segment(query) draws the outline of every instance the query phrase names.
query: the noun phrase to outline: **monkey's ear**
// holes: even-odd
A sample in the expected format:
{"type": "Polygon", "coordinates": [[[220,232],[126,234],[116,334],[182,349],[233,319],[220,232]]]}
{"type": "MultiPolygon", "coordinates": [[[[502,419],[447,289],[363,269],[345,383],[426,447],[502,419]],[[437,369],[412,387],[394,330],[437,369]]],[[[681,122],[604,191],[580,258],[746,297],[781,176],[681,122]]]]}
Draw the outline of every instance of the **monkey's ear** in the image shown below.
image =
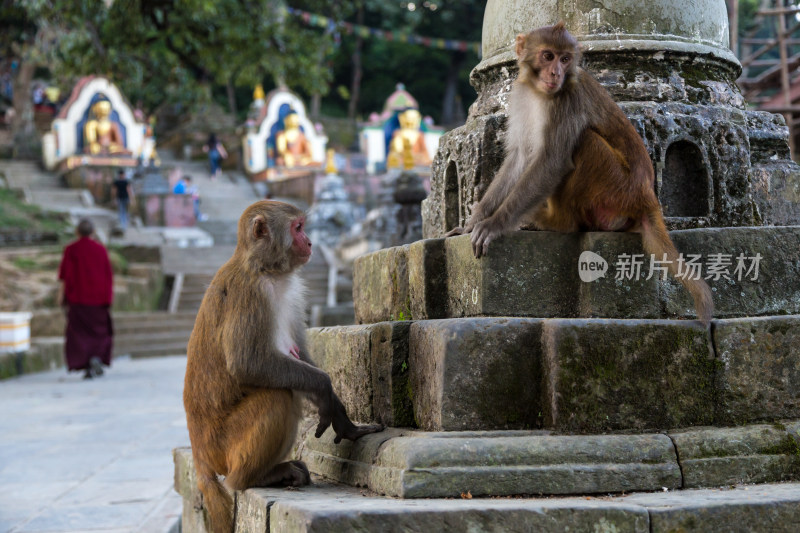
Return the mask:
{"type": "Polygon", "coordinates": [[[254,217],[252,225],[253,235],[254,239],[261,239],[269,236],[269,231],[268,224],[266,220],[262,215],[257,215],[259,216],[254,217]]]}
{"type": "Polygon", "coordinates": [[[516,36],[515,45],[515,51],[517,58],[521,58],[525,48],[526,35],[521,33],[516,36]]]}

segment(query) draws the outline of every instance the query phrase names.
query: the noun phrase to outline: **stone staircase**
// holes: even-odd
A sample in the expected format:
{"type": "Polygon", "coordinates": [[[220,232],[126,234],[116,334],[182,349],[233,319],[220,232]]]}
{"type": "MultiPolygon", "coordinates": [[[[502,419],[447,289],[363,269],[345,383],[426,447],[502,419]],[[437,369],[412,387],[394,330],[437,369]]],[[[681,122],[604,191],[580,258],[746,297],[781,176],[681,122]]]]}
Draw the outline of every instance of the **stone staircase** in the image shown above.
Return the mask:
{"type": "Polygon", "coordinates": [[[116,215],[113,211],[95,206],[92,196],[86,189],[70,189],[66,188],[57,174],[43,170],[37,162],[22,160],[3,160],[0,164],[0,174],[4,175],[6,183],[10,188],[21,190],[27,202],[38,206],[46,210],[68,214],[74,223],[84,217],[92,220],[101,239],[106,241],[116,220],[116,215]]]}
{"type": "MultiPolygon", "coordinates": [[[[776,483],[675,491],[667,487],[656,487],[650,492],[631,494],[620,493],[585,496],[482,498],[473,497],[466,482],[463,493],[447,499],[399,499],[382,497],[363,488],[343,486],[316,477],[311,486],[295,489],[251,489],[236,495],[236,531],[283,531],[315,533],[384,532],[390,533],[423,532],[527,532],[558,533],[566,531],[656,533],[687,532],[750,532],[788,533],[797,531],[800,523],[800,483],[776,483]]],[[[190,503],[199,499],[190,448],[179,448],[174,451],[176,489],[185,500],[181,527],[184,532],[207,533],[202,516],[190,503]]],[[[565,464],[561,469],[548,472],[554,481],[574,470],[579,476],[586,467],[581,464],[565,464]]],[[[461,436],[455,435],[464,448],[465,454],[478,457],[482,451],[461,436]]],[[[341,470],[361,469],[361,465],[346,463],[339,466],[341,470]]],[[[383,439],[371,434],[371,445],[377,447],[383,439]]],[[[585,458],[598,455],[591,448],[584,448],[585,458]]],[[[514,472],[507,477],[497,476],[497,482],[513,478],[514,472]]]]}
{"type": "Polygon", "coordinates": [[[148,357],[185,354],[188,342],[195,320],[196,312],[189,311],[176,313],[158,312],[134,313],[114,313],[114,356],[127,354],[133,357],[148,357]]]}
{"type": "Polygon", "coordinates": [[[188,274],[183,276],[183,282],[177,304],[177,312],[190,313],[196,313],[199,309],[206,290],[211,282],[213,276],[202,274],[188,274]]]}

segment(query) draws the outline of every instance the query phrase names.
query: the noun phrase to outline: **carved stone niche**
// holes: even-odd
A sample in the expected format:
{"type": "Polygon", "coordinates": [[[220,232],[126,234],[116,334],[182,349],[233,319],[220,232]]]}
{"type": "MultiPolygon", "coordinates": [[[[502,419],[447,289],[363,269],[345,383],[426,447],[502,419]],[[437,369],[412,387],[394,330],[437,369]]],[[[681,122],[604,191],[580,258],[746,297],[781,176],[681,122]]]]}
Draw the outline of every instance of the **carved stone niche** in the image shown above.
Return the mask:
{"type": "Polygon", "coordinates": [[[698,145],[688,140],[680,140],[672,143],[667,149],[664,161],[664,166],[659,177],[661,185],[659,195],[665,217],[698,217],[710,215],[711,202],[708,166],[698,145]]]}

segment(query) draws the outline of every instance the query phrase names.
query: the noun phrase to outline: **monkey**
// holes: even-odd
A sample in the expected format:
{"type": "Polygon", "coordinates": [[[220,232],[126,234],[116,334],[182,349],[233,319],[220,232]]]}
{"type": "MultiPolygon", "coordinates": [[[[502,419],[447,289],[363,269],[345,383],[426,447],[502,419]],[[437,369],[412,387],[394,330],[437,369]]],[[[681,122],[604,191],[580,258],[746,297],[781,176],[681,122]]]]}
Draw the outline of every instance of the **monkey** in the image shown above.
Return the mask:
{"type": "Polygon", "coordinates": [[[684,285],[693,297],[698,319],[708,327],[713,310],[711,291],[705,281],[678,275],[676,264],[679,256],[666,228],[654,187],[654,171],[644,143],[629,120],[604,88],[587,72],[578,66],[581,54],[577,41],[566,29],[563,21],[516,36],[515,49],[520,71],[508,99],[508,125],[505,141],[505,159],[480,201],[473,205],[470,218],[465,226],[452,229],[446,236],[471,233],[471,242],[476,259],[487,254],[490,243],[504,233],[523,227],[562,232],[589,231],[627,231],[641,233],[645,251],[659,260],[667,259],[670,273],[684,285]]]}
{"type": "Polygon", "coordinates": [[[283,461],[293,445],[302,409],[301,398],[306,395],[317,407],[319,420],[315,435],[319,438],[330,425],[334,428],[336,444],[343,439],[355,440],[366,434],[384,430],[384,425],[356,425],[351,422],[342,403],[333,390],[330,377],[315,365],[306,349],[304,319],[304,287],[296,270],[310,260],[312,244],[304,230],[305,214],[297,208],[282,202],[263,200],[250,205],[243,213],[238,223],[237,245],[232,256],[215,274],[203,298],[189,342],[183,397],[198,486],[208,515],[209,529],[216,533],[229,533],[233,527],[233,501],[230,491],[274,485],[301,486],[311,483],[307,466],[301,461],[283,461]]]}

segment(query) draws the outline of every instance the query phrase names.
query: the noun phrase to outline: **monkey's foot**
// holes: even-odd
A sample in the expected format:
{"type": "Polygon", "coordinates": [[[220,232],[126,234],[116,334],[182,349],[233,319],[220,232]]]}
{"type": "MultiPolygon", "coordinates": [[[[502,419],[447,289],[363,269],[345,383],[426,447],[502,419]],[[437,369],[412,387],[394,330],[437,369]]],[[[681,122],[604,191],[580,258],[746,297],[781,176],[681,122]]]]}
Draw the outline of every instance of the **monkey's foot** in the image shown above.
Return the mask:
{"type": "MultiPolygon", "coordinates": [[[[343,438],[354,441],[365,435],[382,431],[386,428],[383,424],[371,424],[369,425],[354,425],[342,431],[336,431],[336,436],[334,442],[338,444],[343,438]]],[[[336,424],[334,424],[334,429],[336,430],[336,424]]]]}
{"type": "Polygon", "coordinates": [[[289,462],[280,463],[267,473],[265,477],[256,485],[261,487],[276,486],[287,486],[296,487],[310,485],[310,474],[305,464],[301,461],[287,461],[289,462]]]}

